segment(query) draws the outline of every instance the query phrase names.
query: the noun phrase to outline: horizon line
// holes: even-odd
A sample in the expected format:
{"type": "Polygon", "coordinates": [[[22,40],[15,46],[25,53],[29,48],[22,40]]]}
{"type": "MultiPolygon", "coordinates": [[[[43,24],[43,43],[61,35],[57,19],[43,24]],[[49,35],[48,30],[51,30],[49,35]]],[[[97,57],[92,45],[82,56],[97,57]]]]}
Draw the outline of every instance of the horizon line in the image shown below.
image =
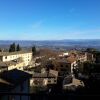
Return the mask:
{"type": "Polygon", "coordinates": [[[30,39],[31,40],[27,39],[23,40],[25,39],[14,39],[16,40],[10,39],[0,39],[0,41],[57,41],[70,40],[100,40],[100,39],[51,39],[45,40],[47,39],[40,40],[36,40],[32,39],[34,40],[30,39]]]}

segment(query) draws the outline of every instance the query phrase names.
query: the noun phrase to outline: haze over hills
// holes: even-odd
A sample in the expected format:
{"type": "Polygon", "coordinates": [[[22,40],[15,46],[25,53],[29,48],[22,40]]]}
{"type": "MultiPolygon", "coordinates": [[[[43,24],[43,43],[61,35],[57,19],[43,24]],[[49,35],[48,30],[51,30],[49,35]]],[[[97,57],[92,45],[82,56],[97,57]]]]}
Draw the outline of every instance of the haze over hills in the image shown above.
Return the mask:
{"type": "Polygon", "coordinates": [[[34,41],[30,40],[14,40],[16,41],[12,40],[0,40],[0,47],[6,48],[4,47],[8,48],[7,47],[11,44],[14,42],[17,44],[19,44],[23,47],[30,47],[34,45],[38,47],[64,47],[65,48],[70,47],[83,48],[92,47],[100,49],[100,39],[81,39],[73,40],[69,40],[65,39],[67,40],[46,40],[36,41],[32,40],[34,41]]]}

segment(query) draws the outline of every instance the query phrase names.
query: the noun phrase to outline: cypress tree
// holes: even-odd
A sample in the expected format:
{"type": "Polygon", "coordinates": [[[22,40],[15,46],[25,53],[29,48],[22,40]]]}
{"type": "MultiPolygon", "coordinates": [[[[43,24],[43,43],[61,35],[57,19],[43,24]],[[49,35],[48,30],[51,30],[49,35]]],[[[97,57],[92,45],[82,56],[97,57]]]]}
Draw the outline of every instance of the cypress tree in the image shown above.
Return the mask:
{"type": "Polygon", "coordinates": [[[36,47],[34,46],[33,45],[32,49],[33,57],[36,53],[36,47]]]}
{"type": "Polygon", "coordinates": [[[19,44],[18,44],[16,48],[16,51],[21,51],[21,48],[19,44]]]}
{"type": "Polygon", "coordinates": [[[10,45],[9,52],[15,52],[16,51],[16,47],[15,43],[14,43],[10,45]]]}

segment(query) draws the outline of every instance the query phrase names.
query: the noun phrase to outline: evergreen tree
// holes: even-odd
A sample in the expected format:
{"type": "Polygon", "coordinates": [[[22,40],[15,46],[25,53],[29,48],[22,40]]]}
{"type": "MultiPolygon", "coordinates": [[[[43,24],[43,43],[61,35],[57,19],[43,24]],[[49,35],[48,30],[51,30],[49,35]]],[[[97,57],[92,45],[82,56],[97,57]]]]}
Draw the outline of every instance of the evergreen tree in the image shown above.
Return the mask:
{"type": "Polygon", "coordinates": [[[12,51],[15,52],[16,50],[16,46],[14,42],[12,45],[12,51]]]}
{"type": "Polygon", "coordinates": [[[10,45],[9,52],[15,52],[16,51],[16,47],[15,43],[14,43],[10,45]]]}
{"type": "Polygon", "coordinates": [[[21,48],[19,44],[18,44],[16,48],[16,51],[21,51],[21,48]]]}
{"type": "Polygon", "coordinates": [[[33,45],[32,49],[33,57],[36,53],[36,47],[34,46],[33,45]]]}

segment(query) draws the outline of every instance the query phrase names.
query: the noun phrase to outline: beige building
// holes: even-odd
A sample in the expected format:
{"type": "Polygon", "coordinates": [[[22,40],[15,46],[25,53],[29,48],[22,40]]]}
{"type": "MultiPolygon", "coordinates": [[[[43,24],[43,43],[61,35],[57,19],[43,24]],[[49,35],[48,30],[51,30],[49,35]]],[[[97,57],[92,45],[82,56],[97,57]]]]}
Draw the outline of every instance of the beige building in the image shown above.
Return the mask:
{"type": "Polygon", "coordinates": [[[44,79],[43,82],[44,85],[57,84],[58,72],[58,71],[53,70],[49,70],[49,76],[51,76],[51,78],[49,78],[49,77],[44,79]]]}
{"type": "Polygon", "coordinates": [[[8,70],[16,69],[15,68],[23,70],[23,67],[28,66],[30,63],[32,59],[32,52],[18,51],[20,52],[10,52],[12,53],[6,52],[0,52],[0,62],[1,62],[5,64],[0,64],[0,67],[5,67],[1,65],[5,65],[6,68],[7,66],[8,70]]]}
{"type": "Polygon", "coordinates": [[[52,84],[57,84],[58,72],[58,71],[53,70],[49,70],[49,73],[45,72],[46,73],[33,73],[32,77],[30,81],[30,85],[33,86],[46,86],[52,84]]]}
{"type": "Polygon", "coordinates": [[[83,62],[87,61],[87,53],[79,53],[81,54],[77,54],[77,60],[81,62],[83,62]]]}

